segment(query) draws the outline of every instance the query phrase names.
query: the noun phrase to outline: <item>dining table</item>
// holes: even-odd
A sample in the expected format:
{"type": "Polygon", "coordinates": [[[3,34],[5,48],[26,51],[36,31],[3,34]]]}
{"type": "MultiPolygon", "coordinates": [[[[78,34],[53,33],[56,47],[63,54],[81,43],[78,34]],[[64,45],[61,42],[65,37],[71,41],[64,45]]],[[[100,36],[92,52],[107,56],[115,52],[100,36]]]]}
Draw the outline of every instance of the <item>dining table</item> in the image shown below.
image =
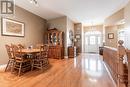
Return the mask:
{"type": "Polygon", "coordinates": [[[25,57],[29,58],[32,58],[33,59],[37,53],[40,53],[40,49],[36,48],[29,49],[27,48],[23,48],[25,49],[21,49],[17,51],[20,52],[22,54],[28,55],[25,57]]]}
{"type": "Polygon", "coordinates": [[[26,54],[30,54],[39,53],[40,51],[41,50],[36,48],[34,49],[21,49],[20,52],[26,54]]]}

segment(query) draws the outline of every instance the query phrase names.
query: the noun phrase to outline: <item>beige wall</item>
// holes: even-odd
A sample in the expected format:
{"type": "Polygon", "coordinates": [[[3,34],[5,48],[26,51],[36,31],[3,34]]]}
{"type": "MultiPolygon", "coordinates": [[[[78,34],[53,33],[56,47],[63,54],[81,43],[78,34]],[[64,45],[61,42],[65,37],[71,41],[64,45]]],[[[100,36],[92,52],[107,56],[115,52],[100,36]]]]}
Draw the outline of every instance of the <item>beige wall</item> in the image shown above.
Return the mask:
{"type": "Polygon", "coordinates": [[[67,43],[66,41],[67,45],[65,49],[65,56],[68,56],[68,46],[72,46],[73,45],[73,41],[70,40],[69,33],[71,31],[73,31],[73,36],[74,34],[74,22],[70,19],[67,17],[67,24],[66,37],[67,41],[66,39],[67,43]]]}
{"type": "Polygon", "coordinates": [[[108,46],[116,48],[117,46],[117,42],[118,38],[117,33],[117,26],[109,26],[104,29],[106,29],[105,32],[105,45],[108,46]],[[114,35],[114,39],[108,39],[108,35],[109,33],[113,33],[114,35]]]}
{"type": "Polygon", "coordinates": [[[107,18],[106,18],[104,22],[105,30],[105,45],[112,47],[115,47],[116,48],[118,44],[117,45],[118,37],[118,33],[119,29],[124,29],[124,26],[120,26],[116,24],[118,23],[124,19],[124,8],[122,8],[122,9],[113,14],[107,18]],[[114,39],[108,39],[108,33],[113,33],[114,35],[114,39]]]}
{"type": "Polygon", "coordinates": [[[123,29],[124,29],[124,24],[120,24],[122,25],[117,25],[109,26],[105,27],[106,31],[105,29],[105,45],[108,46],[112,47],[117,48],[118,44],[117,41],[118,43],[118,32],[123,29]],[[114,39],[108,39],[108,35],[109,33],[113,33],[114,35],[114,39]]]}
{"type": "Polygon", "coordinates": [[[122,9],[113,14],[112,15],[105,19],[105,24],[104,22],[105,26],[110,26],[115,25],[115,24],[123,19],[124,19],[124,8],[122,8],[122,9]]]}
{"type": "Polygon", "coordinates": [[[78,48],[78,52],[81,53],[82,51],[82,30],[83,26],[82,23],[76,23],[74,26],[74,34],[76,38],[76,35],[80,35],[80,39],[77,39],[77,42],[75,42],[76,47],[78,48]]]}
{"type": "Polygon", "coordinates": [[[66,16],[60,17],[46,21],[48,22],[48,28],[56,28],[61,31],[66,32],[67,26],[67,17],[66,16]]]}
{"type": "Polygon", "coordinates": [[[85,32],[94,31],[98,31],[102,33],[103,33],[103,25],[98,25],[94,26],[84,26],[83,30],[84,28],[84,34],[85,32]],[[92,30],[92,28],[93,28],[93,29],[92,30]]]}
{"type": "Polygon", "coordinates": [[[57,28],[59,30],[64,32],[64,45],[65,49],[64,50],[64,55],[67,56],[68,56],[68,51],[67,47],[71,45],[72,45],[72,43],[69,38],[69,31],[72,30],[73,32],[74,28],[74,24],[73,21],[68,18],[69,17],[64,16],[62,17],[57,18],[49,20],[48,21],[48,28],[57,28]]]}
{"type": "Polygon", "coordinates": [[[70,30],[73,31],[73,36],[74,34],[74,23],[71,19],[67,18],[67,46],[72,46],[73,44],[74,43],[70,40],[69,36],[69,32],[70,30]]]}
{"type": "MultiPolygon", "coordinates": [[[[38,43],[43,43],[44,39],[43,34],[44,36],[44,30],[46,26],[46,20],[41,18],[40,17],[33,14],[19,7],[16,7],[15,14],[13,17],[8,17],[11,19],[18,20],[16,21],[24,22],[25,24],[25,37],[17,37],[5,36],[1,36],[0,34],[0,64],[4,64],[7,63],[8,59],[7,52],[6,54],[5,44],[15,43],[16,44],[21,43],[27,46],[28,45],[33,44],[31,45],[36,45],[38,43]]],[[[0,33],[1,31],[1,20],[0,22],[0,33]]]]}

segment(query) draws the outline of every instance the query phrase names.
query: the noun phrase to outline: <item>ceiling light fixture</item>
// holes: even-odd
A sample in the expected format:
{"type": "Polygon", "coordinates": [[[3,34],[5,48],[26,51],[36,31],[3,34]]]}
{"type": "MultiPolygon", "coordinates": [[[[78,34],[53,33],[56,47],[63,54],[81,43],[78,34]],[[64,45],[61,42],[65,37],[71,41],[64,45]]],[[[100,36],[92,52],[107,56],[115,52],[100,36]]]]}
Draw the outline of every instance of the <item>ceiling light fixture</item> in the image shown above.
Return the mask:
{"type": "Polygon", "coordinates": [[[38,5],[38,1],[36,0],[30,0],[30,3],[35,4],[37,7],[38,5]]]}
{"type": "Polygon", "coordinates": [[[33,0],[30,0],[30,3],[33,3],[33,0]]]}
{"type": "Polygon", "coordinates": [[[35,4],[37,4],[37,0],[33,0],[35,4]]]}

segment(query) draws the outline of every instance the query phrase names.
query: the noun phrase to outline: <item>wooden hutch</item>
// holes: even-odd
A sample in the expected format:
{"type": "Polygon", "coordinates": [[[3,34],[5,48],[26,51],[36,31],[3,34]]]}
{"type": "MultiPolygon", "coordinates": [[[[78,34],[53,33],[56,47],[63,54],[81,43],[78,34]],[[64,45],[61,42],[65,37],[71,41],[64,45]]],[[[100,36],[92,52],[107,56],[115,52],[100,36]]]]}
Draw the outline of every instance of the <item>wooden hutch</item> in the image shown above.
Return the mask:
{"type": "Polygon", "coordinates": [[[47,34],[47,42],[49,46],[49,52],[48,57],[50,58],[63,59],[64,57],[64,44],[63,46],[64,42],[62,41],[64,41],[63,37],[64,39],[63,32],[56,29],[49,29],[46,34],[47,34]]]}

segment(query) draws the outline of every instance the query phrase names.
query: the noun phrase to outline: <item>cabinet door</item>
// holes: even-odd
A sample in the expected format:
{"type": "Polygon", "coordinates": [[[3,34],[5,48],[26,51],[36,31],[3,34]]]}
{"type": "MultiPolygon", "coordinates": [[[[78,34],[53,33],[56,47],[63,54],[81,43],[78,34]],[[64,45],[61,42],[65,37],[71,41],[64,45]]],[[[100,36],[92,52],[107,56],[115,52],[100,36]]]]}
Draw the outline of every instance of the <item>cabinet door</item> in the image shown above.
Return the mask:
{"type": "Polygon", "coordinates": [[[55,49],[55,58],[58,58],[59,52],[59,48],[57,46],[55,49]]]}
{"type": "Polygon", "coordinates": [[[57,50],[54,46],[53,51],[53,57],[56,58],[57,58],[57,50]]]}
{"type": "Polygon", "coordinates": [[[60,60],[61,56],[61,48],[59,46],[58,51],[58,57],[60,60]]]}
{"type": "Polygon", "coordinates": [[[53,32],[53,45],[57,45],[57,37],[56,32],[53,32]]]}
{"type": "Polygon", "coordinates": [[[48,34],[49,40],[48,38],[49,44],[52,44],[52,33],[50,33],[48,34]]]}

